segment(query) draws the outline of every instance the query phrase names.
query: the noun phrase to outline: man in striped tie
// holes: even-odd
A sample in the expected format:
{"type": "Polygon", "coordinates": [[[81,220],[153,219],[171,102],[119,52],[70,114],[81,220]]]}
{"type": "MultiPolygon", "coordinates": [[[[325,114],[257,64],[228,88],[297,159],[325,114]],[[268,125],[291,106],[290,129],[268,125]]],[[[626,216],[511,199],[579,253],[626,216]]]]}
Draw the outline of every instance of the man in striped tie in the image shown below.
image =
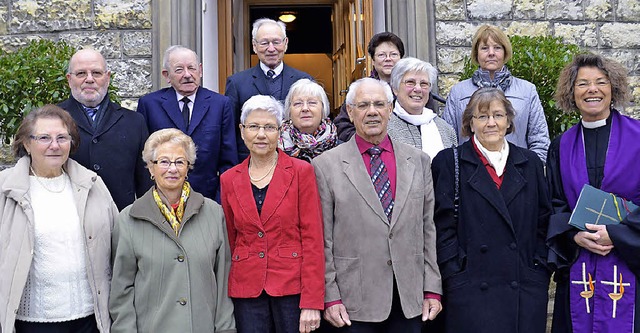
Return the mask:
{"type": "Polygon", "coordinates": [[[395,141],[387,135],[387,125],[391,114],[393,97],[390,87],[385,82],[365,77],[355,82],[350,86],[346,101],[349,118],[355,124],[356,134],[350,140],[312,160],[315,170],[323,209],[326,269],[325,282],[326,293],[324,318],[333,326],[345,327],[344,332],[402,332],[419,333],[424,320],[433,320],[440,311],[441,279],[436,260],[435,243],[435,228],[433,220],[434,198],[429,156],[413,147],[395,141]]]}

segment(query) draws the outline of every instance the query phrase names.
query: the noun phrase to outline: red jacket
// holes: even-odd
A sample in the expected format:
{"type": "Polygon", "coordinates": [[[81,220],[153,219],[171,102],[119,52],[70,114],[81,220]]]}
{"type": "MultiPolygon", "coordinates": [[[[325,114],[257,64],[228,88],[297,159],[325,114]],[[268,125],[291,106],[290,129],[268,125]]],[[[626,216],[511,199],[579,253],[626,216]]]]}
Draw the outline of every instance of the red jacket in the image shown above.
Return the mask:
{"type": "Polygon", "coordinates": [[[307,162],[290,157],[279,150],[278,161],[262,207],[261,215],[258,215],[248,172],[248,162],[250,157],[226,172],[221,177],[221,200],[225,215],[230,246],[232,254],[232,261],[229,277],[229,297],[248,298],[258,297],[264,289],[270,296],[301,295],[300,308],[322,310],[324,305],[324,256],[322,211],[313,167],[307,162]]]}

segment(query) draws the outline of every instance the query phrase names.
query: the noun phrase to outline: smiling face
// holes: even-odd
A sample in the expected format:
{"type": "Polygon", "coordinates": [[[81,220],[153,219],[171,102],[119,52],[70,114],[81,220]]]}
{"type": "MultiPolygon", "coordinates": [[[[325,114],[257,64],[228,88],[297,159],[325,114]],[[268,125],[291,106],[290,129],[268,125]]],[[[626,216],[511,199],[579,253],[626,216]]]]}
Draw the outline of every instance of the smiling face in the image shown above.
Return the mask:
{"type": "Polygon", "coordinates": [[[609,116],[612,97],[612,90],[611,85],[607,76],[603,71],[596,67],[581,67],[578,70],[574,86],[574,100],[577,107],[585,121],[593,121],[605,119],[609,116]]]}
{"type": "Polygon", "coordinates": [[[493,78],[494,73],[502,69],[504,65],[505,51],[504,47],[500,44],[496,43],[490,36],[486,42],[482,42],[478,43],[477,58],[478,63],[481,69],[489,71],[491,78],[493,78]]]}
{"type": "Polygon", "coordinates": [[[400,60],[400,53],[397,47],[393,43],[389,42],[383,42],[375,48],[373,60],[373,65],[381,80],[389,83],[391,72],[396,63],[400,60]]]}
{"type": "Polygon", "coordinates": [[[75,53],[70,60],[69,65],[69,72],[66,76],[73,98],[82,104],[89,107],[94,107],[98,106],[107,94],[110,81],[110,72],[106,70],[106,63],[102,55],[98,51],[88,49],[81,50],[75,53]]]}
{"type": "MultiPolygon", "coordinates": [[[[174,163],[170,164],[168,169],[163,168],[160,164],[155,164],[149,161],[148,165],[149,171],[155,180],[156,185],[161,192],[166,193],[181,191],[188,172],[187,164],[179,167],[174,163]]],[[[187,155],[182,145],[171,142],[166,142],[156,147],[154,156],[156,161],[165,159],[170,161],[183,160],[187,161],[187,155]]]]}
{"type": "Polygon", "coordinates": [[[422,114],[423,110],[429,99],[430,86],[430,82],[428,74],[423,72],[407,72],[400,81],[399,90],[394,90],[398,102],[402,108],[410,114],[417,115],[422,114]]]}
{"type": "Polygon", "coordinates": [[[276,68],[281,62],[287,49],[288,40],[284,35],[281,28],[277,24],[269,23],[264,23],[257,31],[255,38],[252,42],[254,52],[256,53],[260,61],[268,67],[272,69],[276,68]]]}
{"type": "Polygon", "coordinates": [[[263,158],[272,155],[275,151],[277,147],[280,134],[279,129],[273,132],[265,131],[264,126],[278,127],[277,120],[275,116],[268,112],[260,109],[255,109],[248,114],[243,125],[241,125],[241,136],[252,157],[259,157],[263,158]],[[247,126],[254,125],[260,126],[257,131],[253,131],[247,126]]]}
{"type": "Polygon", "coordinates": [[[387,125],[390,118],[392,106],[388,101],[383,88],[378,84],[365,82],[360,85],[355,93],[354,105],[347,105],[349,117],[355,126],[356,132],[361,138],[373,144],[378,144],[387,136],[387,125]]]}
{"type": "Polygon", "coordinates": [[[471,120],[471,129],[482,146],[491,151],[497,151],[501,150],[507,130],[510,125],[505,107],[501,101],[495,100],[490,103],[488,110],[475,110],[473,117],[471,120]],[[483,116],[489,116],[485,120],[483,116]]]}
{"type": "Polygon", "coordinates": [[[54,139],[50,144],[43,144],[34,139],[27,140],[24,146],[28,154],[31,154],[31,165],[38,176],[45,177],[53,177],[61,174],[62,166],[68,159],[71,145],[71,140],[61,144],[57,142],[56,138],[63,137],[69,137],[69,132],[63,121],[58,118],[41,118],[35,121],[32,136],[42,136],[46,135],[54,139]]]}
{"type": "Polygon", "coordinates": [[[202,66],[198,62],[195,53],[188,49],[175,49],[169,56],[168,65],[169,69],[163,69],[162,73],[168,83],[180,94],[184,96],[190,96],[196,92],[201,83],[202,71],[202,66]]]}

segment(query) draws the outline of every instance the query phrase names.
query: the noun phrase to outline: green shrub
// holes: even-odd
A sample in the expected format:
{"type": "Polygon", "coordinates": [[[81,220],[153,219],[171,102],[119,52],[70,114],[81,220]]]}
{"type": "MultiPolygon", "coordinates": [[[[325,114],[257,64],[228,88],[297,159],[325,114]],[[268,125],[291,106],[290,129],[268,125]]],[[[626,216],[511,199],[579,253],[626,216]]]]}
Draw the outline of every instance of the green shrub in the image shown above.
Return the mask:
{"type": "MultiPolygon", "coordinates": [[[[70,96],[69,89],[65,75],[68,62],[75,50],[64,41],[56,42],[42,39],[31,41],[28,45],[13,52],[0,52],[0,128],[1,138],[4,143],[10,142],[24,116],[34,108],[47,104],[56,104],[70,96]]],[[[111,85],[109,89],[111,98],[118,100],[116,93],[117,88],[111,85]]]]}
{"type": "MultiPolygon", "coordinates": [[[[556,107],[553,98],[558,78],[563,67],[572,60],[573,56],[581,52],[578,46],[564,43],[560,38],[543,36],[532,37],[524,36],[511,36],[510,40],[513,48],[513,56],[507,65],[512,74],[516,77],[524,79],[532,83],[536,86],[542,105],[544,109],[549,130],[549,134],[552,139],[561,134],[580,119],[579,112],[565,113],[556,107]]],[[[473,65],[467,56],[461,79],[470,78],[477,67],[473,65]]]]}

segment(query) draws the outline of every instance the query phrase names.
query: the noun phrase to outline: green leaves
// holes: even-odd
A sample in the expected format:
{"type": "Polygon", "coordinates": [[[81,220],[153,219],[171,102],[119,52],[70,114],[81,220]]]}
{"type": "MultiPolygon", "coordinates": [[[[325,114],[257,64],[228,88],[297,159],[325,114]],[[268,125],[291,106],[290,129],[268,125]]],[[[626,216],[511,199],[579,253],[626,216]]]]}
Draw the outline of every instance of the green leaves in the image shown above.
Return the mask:
{"type": "MultiPolygon", "coordinates": [[[[536,86],[546,117],[550,135],[552,139],[562,133],[579,120],[579,112],[565,113],[556,107],[553,98],[558,78],[565,65],[570,62],[573,56],[581,52],[580,48],[576,45],[564,43],[561,38],[556,37],[542,36],[531,37],[527,36],[511,36],[510,40],[513,48],[513,57],[507,65],[513,75],[531,82],[536,86]]],[[[471,77],[476,68],[467,56],[461,79],[465,79],[471,77]]]]}

